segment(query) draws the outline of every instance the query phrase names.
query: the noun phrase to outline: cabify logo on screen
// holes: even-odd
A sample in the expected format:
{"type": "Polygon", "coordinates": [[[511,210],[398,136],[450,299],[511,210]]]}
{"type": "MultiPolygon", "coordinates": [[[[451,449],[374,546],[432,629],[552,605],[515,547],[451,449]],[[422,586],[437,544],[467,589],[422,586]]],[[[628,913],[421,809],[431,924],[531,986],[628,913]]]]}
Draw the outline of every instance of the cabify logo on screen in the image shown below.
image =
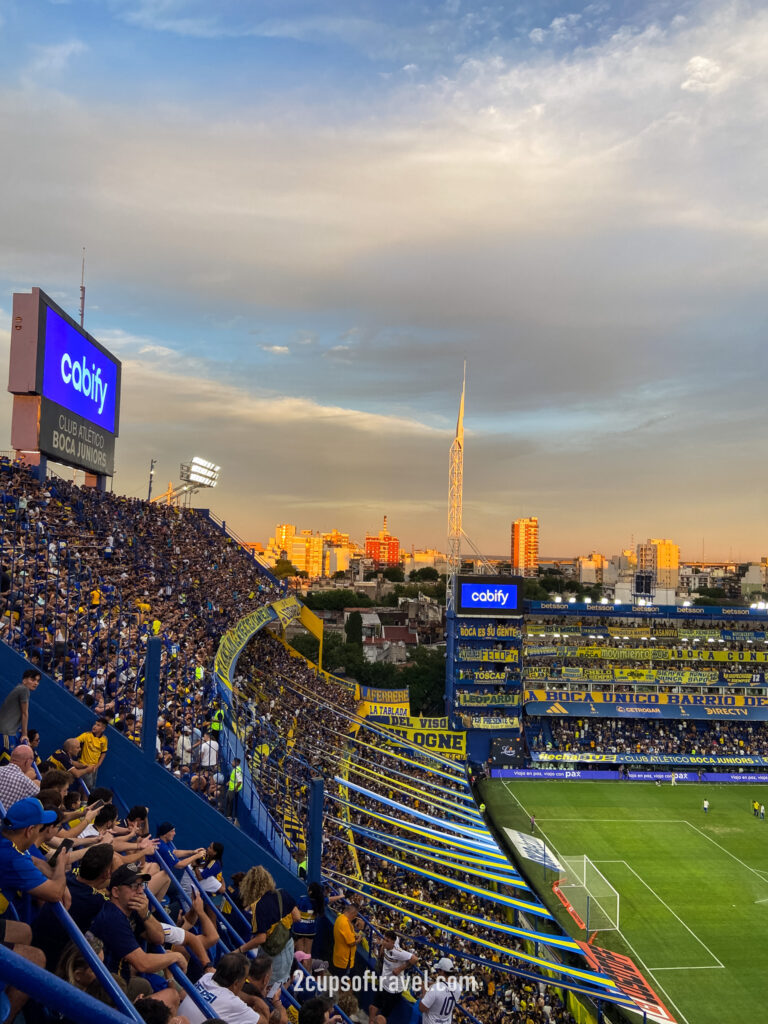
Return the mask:
{"type": "Polygon", "coordinates": [[[500,583],[490,579],[486,582],[460,583],[460,609],[507,610],[516,610],[518,601],[518,584],[500,583]]]}
{"type": "Polygon", "coordinates": [[[46,307],[44,372],[42,393],[45,397],[110,432],[114,432],[117,382],[117,365],[50,307],[46,307]]]}

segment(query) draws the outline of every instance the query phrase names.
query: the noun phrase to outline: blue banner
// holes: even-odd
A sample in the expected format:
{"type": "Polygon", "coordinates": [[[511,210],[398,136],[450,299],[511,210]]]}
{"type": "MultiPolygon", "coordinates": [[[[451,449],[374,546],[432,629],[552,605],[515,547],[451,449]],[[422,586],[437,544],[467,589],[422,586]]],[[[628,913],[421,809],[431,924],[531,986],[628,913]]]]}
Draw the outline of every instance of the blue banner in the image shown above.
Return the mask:
{"type": "MultiPolygon", "coordinates": [[[[626,776],[618,771],[604,770],[564,770],[560,769],[548,770],[493,768],[491,772],[491,778],[514,778],[521,779],[591,781],[625,780],[642,782],[657,781],[671,782],[672,771],[630,771],[626,776]]],[[[675,772],[676,782],[687,782],[768,784],[768,773],[680,772],[675,772]]]]}
{"type": "Polygon", "coordinates": [[[527,716],[536,716],[584,718],[623,718],[681,720],[744,719],[754,721],[768,721],[768,707],[709,706],[705,704],[674,705],[619,703],[603,704],[584,701],[553,702],[533,701],[525,704],[527,716]]]}
{"type": "Polygon", "coordinates": [[[577,603],[537,602],[525,601],[525,611],[527,615],[539,613],[549,615],[604,617],[677,618],[690,620],[694,618],[740,620],[750,619],[768,621],[768,609],[760,609],[737,607],[692,606],[688,607],[648,605],[606,605],[577,603]]]}
{"type": "Polygon", "coordinates": [[[640,764],[689,765],[731,768],[743,766],[748,767],[768,767],[768,758],[748,755],[719,756],[694,754],[648,754],[580,752],[576,751],[563,752],[557,751],[533,752],[530,759],[540,763],[565,762],[575,764],[640,764]]]}

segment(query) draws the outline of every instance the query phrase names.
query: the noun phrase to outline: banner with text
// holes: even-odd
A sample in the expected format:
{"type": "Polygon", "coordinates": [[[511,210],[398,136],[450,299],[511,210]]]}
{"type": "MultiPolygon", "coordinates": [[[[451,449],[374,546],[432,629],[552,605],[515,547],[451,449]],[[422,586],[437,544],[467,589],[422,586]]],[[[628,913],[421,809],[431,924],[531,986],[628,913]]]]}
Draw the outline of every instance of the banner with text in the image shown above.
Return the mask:
{"type": "Polygon", "coordinates": [[[554,763],[635,764],[694,765],[721,767],[768,767],[768,758],[758,756],[742,755],[723,756],[688,754],[644,754],[546,751],[531,753],[531,759],[538,763],[554,763]]]}

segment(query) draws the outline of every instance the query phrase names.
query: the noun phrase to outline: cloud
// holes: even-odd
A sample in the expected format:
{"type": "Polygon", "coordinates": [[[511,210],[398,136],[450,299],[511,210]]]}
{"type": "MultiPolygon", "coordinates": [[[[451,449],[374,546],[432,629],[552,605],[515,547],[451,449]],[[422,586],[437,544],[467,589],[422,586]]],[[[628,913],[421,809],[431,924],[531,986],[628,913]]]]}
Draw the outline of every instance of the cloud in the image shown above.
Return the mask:
{"type": "Polygon", "coordinates": [[[290,354],[290,348],[286,346],[276,345],[261,345],[260,347],[262,351],[273,354],[282,355],[286,355],[290,354]]]}
{"type": "MultiPolygon", "coordinates": [[[[445,443],[455,419],[462,362],[469,357],[467,500],[474,538],[499,536],[502,518],[541,505],[552,537],[576,536],[571,503],[585,510],[579,539],[601,527],[612,538],[611,514],[641,534],[660,515],[656,482],[663,481],[665,533],[679,520],[694,535],[687,506],[703,472],[718,482],[710,529],[724,538],[737,519],[757,545],[766,503],[756,476],[739,450],[739,435],[758,439],[765,403],[758,384],[768,369],[764,338],[768,215],[765,211],[768,11],[726,5],[690,6],[683,21],[638,20],[590,38],[578,22],[542,27],[542,47],[512,54],[495,43],[468,50],[438,76],[421,69],[417,84],[396,73],[360,115],[355,102],[285,97],[273,109],[253,101],[234,107],[220,96],[187,107],[160,97],[150,110],[45,93],[0,92],[1,137],[24,139],[4,153],[4,187],[0,195],[0,274],[9,289],[49,281],[75,309],[72,235],[85,242],[98,270],[99,321],[142,339],[125,343],[127,393],[135,395],[120,444],[125,461],[158,443],[149,421],[162,416],[166,450],[187,458],[197,436],[246,461],[253,430],[280,450],[293,472],[268,460],[259,499],[278,515],[271,493],[333,504],[338,476],[380,454],[387,472],[359,481],[374,504],[397,494],[430,510],[420,529],[444,534],[445,443]],[[291,351],[291,399],[282,400],[286,362],[258,354],[274,340],[291,351]],[[160,378],[168,397],[148,384],[161,356],[174,368],[160,378]],[[186,373],[177,404],[172,379],[179,367],[186,373]],[[237,383],[245,379],[258,388],[249,403],[237,383]],[[137,404],[144,393],[153,395],[152,418],[137,404]],[[311,463],[315,439],[329,461],[311,463]]],[[[139,7],[147,18],[203,18],[210,5],[152,4],[139,7]]],[[[338,501],[355,503],[346,482],[338,501]]]]}
{"type": "Polygon", "coordinates": [[[86,52],[88,48],[84,42],[78,39],[72,39],[60,43],[45,45],[35,45],[31,47],[32,58],[22,76],[23,80],[29,83],[38,84],[40,79],[49,79],[54,78],[66,70],[73,58],[77,57],[86,52]]]}
{"type": "Polygon", "coordinates": [[[687,77],[680,88],[693,92],[703,92],[712,91],[722,85],[723,75],[721,67],[714,61],[702,56],[695,56],[687,64],[685,70],[687,77]]]}

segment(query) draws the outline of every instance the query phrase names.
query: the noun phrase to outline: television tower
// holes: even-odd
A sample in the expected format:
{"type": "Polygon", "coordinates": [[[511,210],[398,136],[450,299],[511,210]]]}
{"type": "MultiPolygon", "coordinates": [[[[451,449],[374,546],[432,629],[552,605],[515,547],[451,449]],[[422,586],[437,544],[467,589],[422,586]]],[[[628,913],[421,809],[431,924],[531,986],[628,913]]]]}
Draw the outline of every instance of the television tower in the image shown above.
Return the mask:
{"type": "Polygon", "coordinates": [[[465,361],[461,396],[456,431],[450,450],[449,467],[449,506],[448,529],[448,567],[446,597],[447,610],[451,610],[455,607],[456,589],[456,582],[461,566],[461,548],[463,501],[463,481],[464,413],[466,378],[466,361],[465,361]]]}

